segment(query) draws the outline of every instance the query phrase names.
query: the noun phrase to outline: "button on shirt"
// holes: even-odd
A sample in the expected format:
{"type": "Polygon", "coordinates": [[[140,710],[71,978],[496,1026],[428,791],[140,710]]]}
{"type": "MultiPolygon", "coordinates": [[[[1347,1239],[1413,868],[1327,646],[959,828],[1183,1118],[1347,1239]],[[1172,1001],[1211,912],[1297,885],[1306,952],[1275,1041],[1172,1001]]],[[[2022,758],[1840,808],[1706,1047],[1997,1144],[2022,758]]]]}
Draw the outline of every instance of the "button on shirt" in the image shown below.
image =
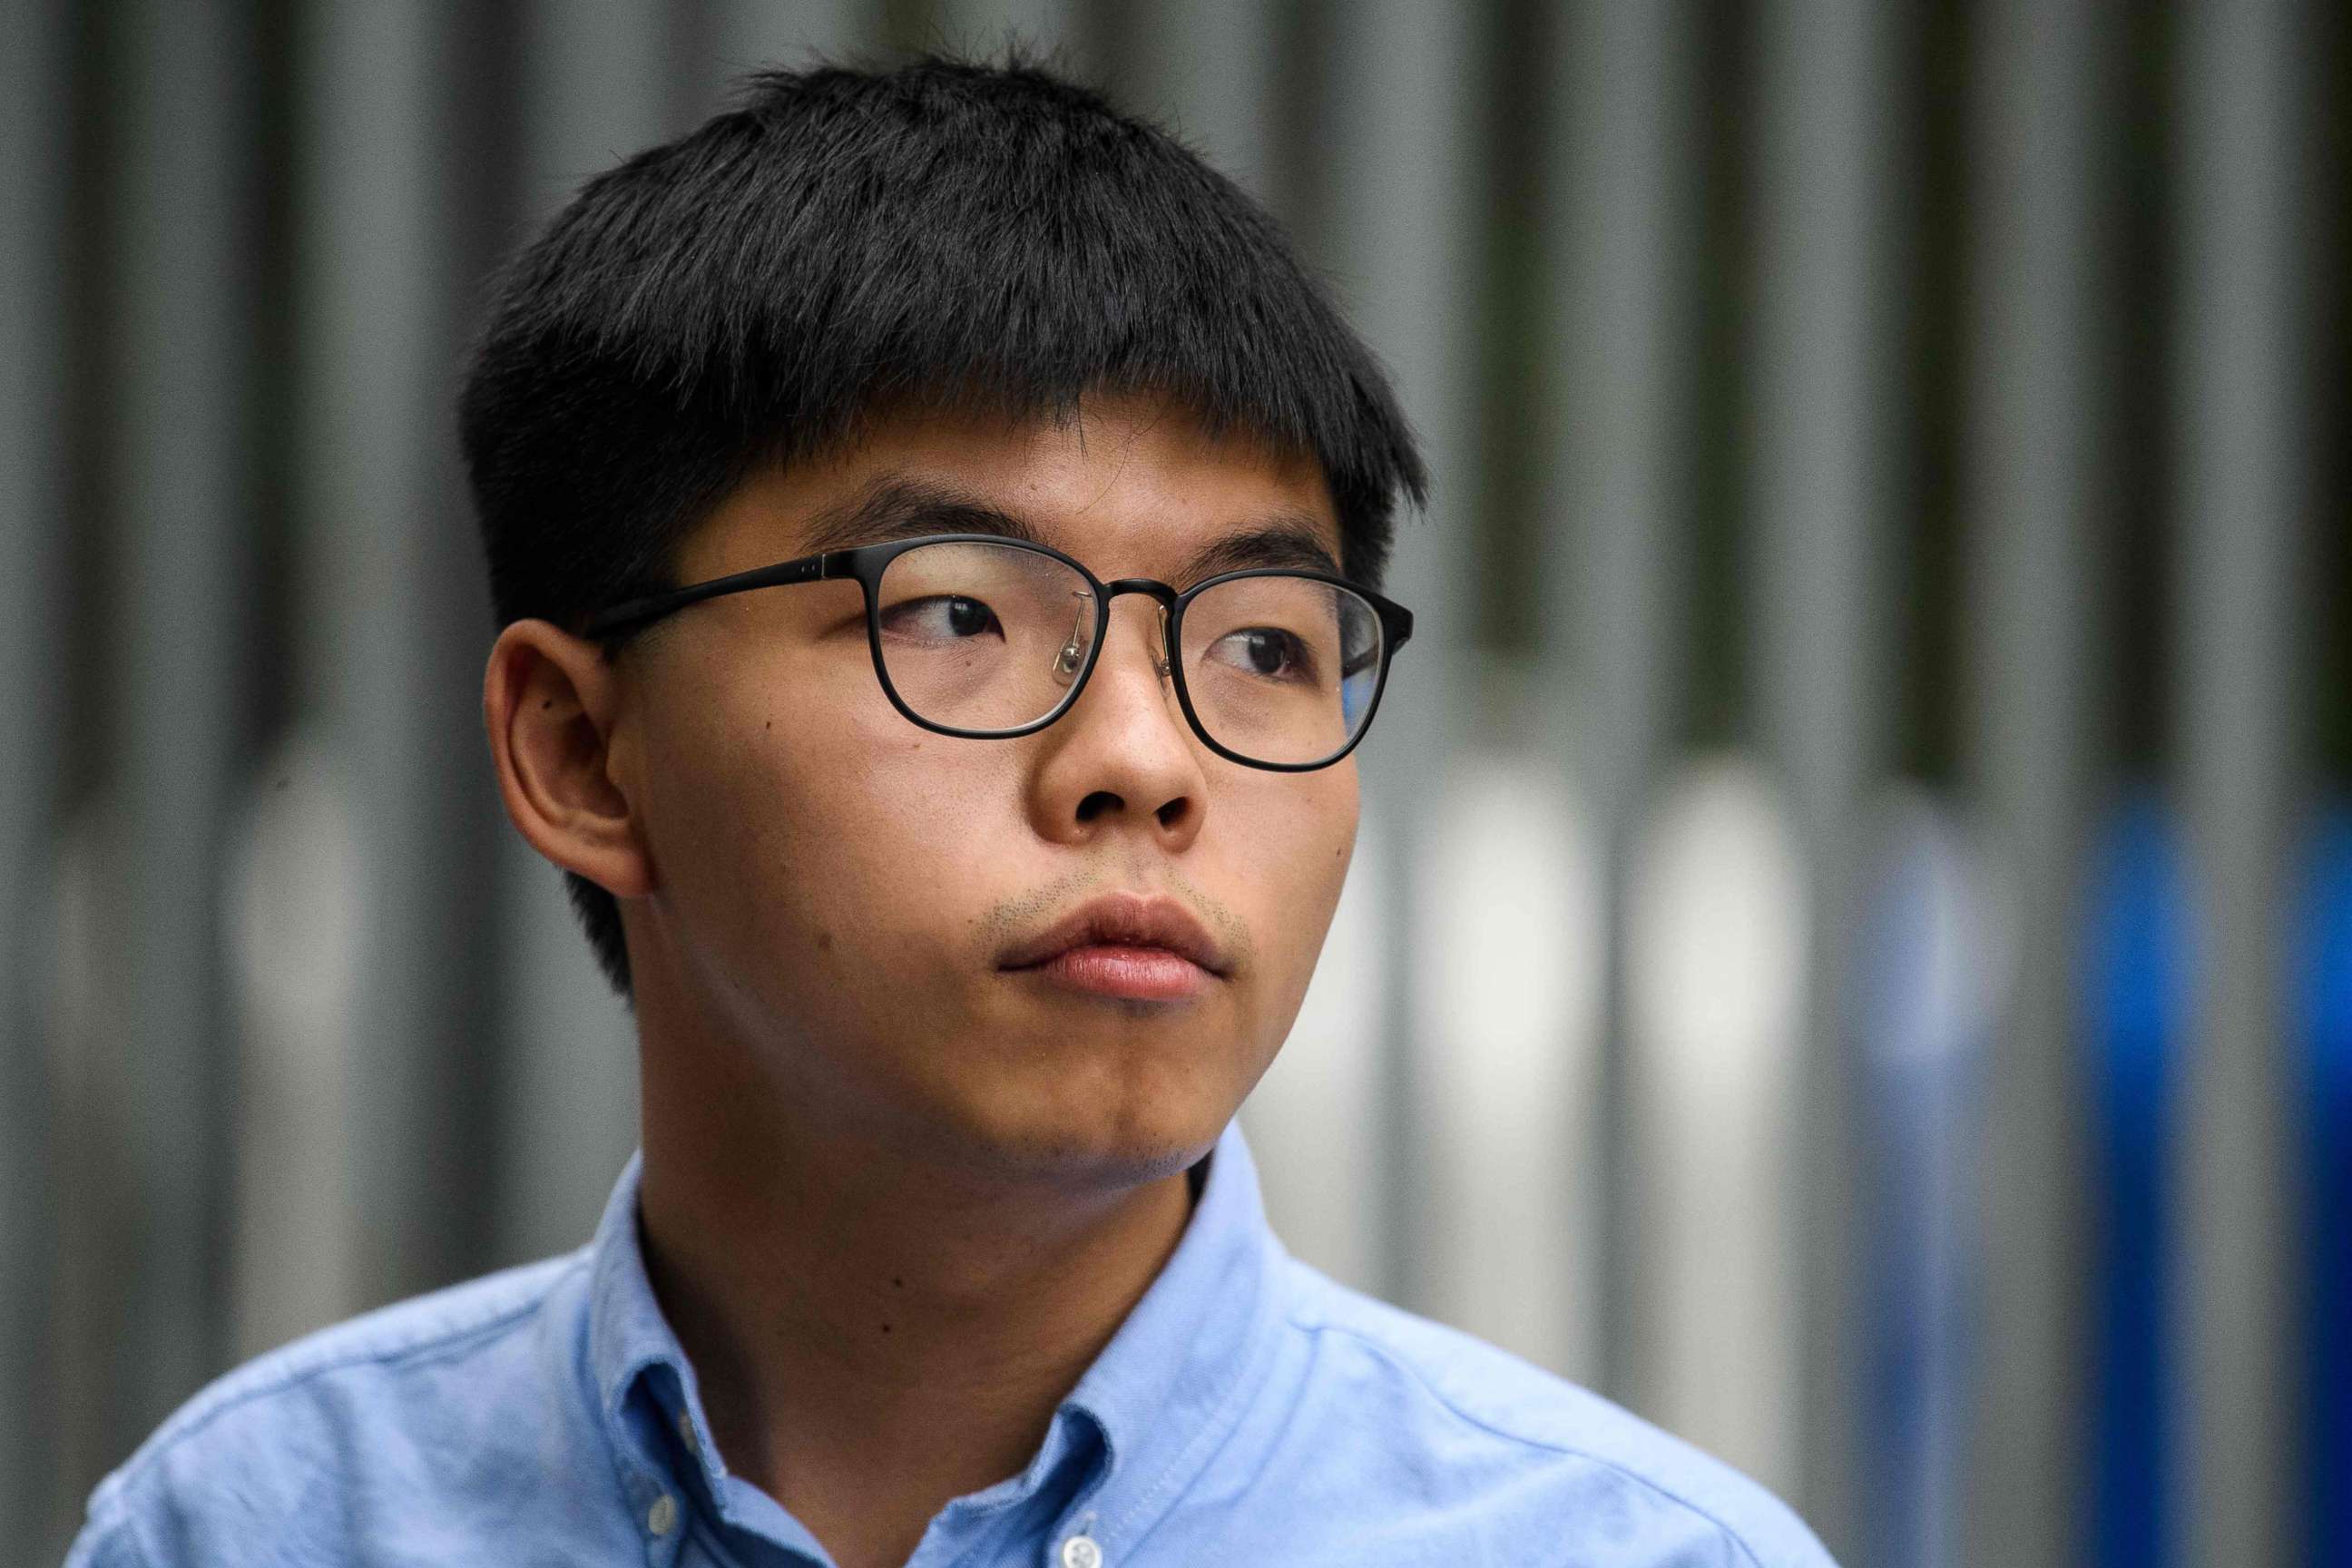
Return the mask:
{"type": "MultiPolygon", "coordinates": [[[[1118,1568],[1278,1562],[1287,1568],[1453,1564],[1794,1568],[1830,1561],[1797,1517],[1754,1483],[1591,1394],[1483,1342],[1347,1289],[1287,1255],[1265,1224],[1254,1163],[1236,1123],[1219,1139],[1184,1236],[1157,1279],[1055,1413],[1040,1447],[1022,1472],[943,1506],[909,1561],[919,1568],[1118,1568]]],[[[740,1565],[831,1564],[823,1544],[774,1499],[730,1471],[712,1439],[698,1380],[647,1283],[636,1222],[640,1157],[631,1158],[587,1247],[383,1309],[303,1339],[230,1373],[184,1405],[95,1490],[68,1568],[160,1568],[179,1564],[740,1565]]]]}

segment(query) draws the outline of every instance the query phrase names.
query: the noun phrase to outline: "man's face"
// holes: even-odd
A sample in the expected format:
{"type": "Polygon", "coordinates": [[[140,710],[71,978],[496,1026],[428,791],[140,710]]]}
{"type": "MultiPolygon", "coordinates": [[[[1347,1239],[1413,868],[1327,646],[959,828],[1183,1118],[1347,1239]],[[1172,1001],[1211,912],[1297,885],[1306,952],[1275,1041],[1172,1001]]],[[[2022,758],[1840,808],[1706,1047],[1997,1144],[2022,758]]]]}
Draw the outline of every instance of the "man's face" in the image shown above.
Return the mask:
{"type": "MultiPolygon", "coordinates": [[[[1011,739],[965,739],[922,731],[890,706],[871,668],[859,585],[834,580],[712,599],[654,626],[627,652],[612,758],[651,858],[652,893],[624,904],[641,1006],[672,1007],[717,1048],[747,1053],[783,1115],[983,1169],[1114,1185],[1169,1173],[1203,1152],[1270,1062],[1296,1016],[1339,893],[1359,819],[1354,761],[1300,774],[1255,769],[1217,757],[1192,733],[1161,673],[1159,608],[1143,595],[1117,597],[1097,665],[1076,704],[1043,731],[1011,739]],[[1118,892],[1175,900],[1223,950],[1223,971],[1174,1000],[1108,995],[1001,965],[1006,953],[1089,900],[1118,892]]],[[[847,455],[751,479],[724,502],[683,549],[678,581],[696,582],[809,552],[809,525],[893,477],[953,487],[1018,518],[1103,578],[1157,577],[1184,587],[1181,564],[1203,545],[1280,514],[1306,514],[1336,561],[1340,539],[1319,468],[1237,437],[1212,442],[1186,412],[1158,400],[1100,399],[1067,427],[948,414],[893,418],[847,455]]]]}

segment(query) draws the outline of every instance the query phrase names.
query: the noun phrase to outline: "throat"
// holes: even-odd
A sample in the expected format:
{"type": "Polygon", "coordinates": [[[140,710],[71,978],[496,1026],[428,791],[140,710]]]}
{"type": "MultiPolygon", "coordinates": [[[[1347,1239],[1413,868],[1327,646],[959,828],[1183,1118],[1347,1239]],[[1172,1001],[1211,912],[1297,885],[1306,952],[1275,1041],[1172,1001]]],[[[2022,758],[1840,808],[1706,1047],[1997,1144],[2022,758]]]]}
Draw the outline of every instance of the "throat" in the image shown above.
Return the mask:
{"type": "Polygon", "coordinates": [[[904,1205],[845,1225],[838,1208],[820,1226],[789,1217],[827,1211],[808,1194],[764,1200],[652,1181],[643,1192],[646,1264],[658,1302],[696,1370],[712,1434],[729,1468],[806,1523],[839,1559],[903,1562],[928,1521],[950,1502],[1022,1473],[1041,1448],[1055,1411],[1168,1263],[1205,1187],[1207,1160],[1132,1193],[1097,1224],[1045,1239],[1017,1226],[985,1247],[963,1227],[909,1226],[904,1205]]]}

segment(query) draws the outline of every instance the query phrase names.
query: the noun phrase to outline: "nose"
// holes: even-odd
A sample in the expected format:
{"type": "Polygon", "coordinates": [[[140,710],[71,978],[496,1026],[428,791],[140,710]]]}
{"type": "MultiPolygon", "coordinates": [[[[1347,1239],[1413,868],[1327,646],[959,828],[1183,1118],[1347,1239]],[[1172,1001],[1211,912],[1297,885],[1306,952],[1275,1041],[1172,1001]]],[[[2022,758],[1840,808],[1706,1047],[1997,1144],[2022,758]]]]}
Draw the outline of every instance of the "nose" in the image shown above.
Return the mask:
{"type": "Polygon", "coordinates": [[[1086,687],[1069,710],[1037,737],[1044,742],[1030,784],[1032,812],[1040,834],[1059,842],[1084,842],[1122,826],[1147,834],[1166,852],[1180,849],[1198,834],[1205,806],[1205,778],[1201,750],[1175,700],[1167,663],[1165,610],[1143,595],[1121,595],[1142,603],[1111,605],[1110,627],[1086,687]]]}
{"type": "Polygon", "coordinates": [[[1111,593],[1111,624],[1115,629],[1125,609],[1131,630],[1124,639],[1114,630],[1107,634],[1107,642],[1088,685],[1104,678],[1106,666],[1119,656],[1118,646],[1127,643],[1127,659],[1131,666],[1141,668],[1146,663],[1157,681],[1160,705],[1181,723],[1181,712],[1174,702],[1168,659],[1168,607],[1139,592],[1114,587],[1111,593]]]}

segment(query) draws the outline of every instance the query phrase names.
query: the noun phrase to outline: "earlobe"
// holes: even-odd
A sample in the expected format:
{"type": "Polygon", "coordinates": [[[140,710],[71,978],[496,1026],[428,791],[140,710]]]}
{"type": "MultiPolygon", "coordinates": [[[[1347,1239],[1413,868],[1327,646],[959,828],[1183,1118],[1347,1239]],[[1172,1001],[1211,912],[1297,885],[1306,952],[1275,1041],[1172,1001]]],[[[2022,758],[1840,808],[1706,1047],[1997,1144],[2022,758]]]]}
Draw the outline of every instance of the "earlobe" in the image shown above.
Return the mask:
{"type": "Polygon", "coordinates": [[[619,721],[618,676],[595,647],[543,620],[526,619],[506,626],[490,652],[485,673],[483,714],[506,811],[518,830],[550,862],[594,882],[619,898],[639,897],[650,890],[650,867],[628,795],[615,780],[613,743],[619,721]]]}

